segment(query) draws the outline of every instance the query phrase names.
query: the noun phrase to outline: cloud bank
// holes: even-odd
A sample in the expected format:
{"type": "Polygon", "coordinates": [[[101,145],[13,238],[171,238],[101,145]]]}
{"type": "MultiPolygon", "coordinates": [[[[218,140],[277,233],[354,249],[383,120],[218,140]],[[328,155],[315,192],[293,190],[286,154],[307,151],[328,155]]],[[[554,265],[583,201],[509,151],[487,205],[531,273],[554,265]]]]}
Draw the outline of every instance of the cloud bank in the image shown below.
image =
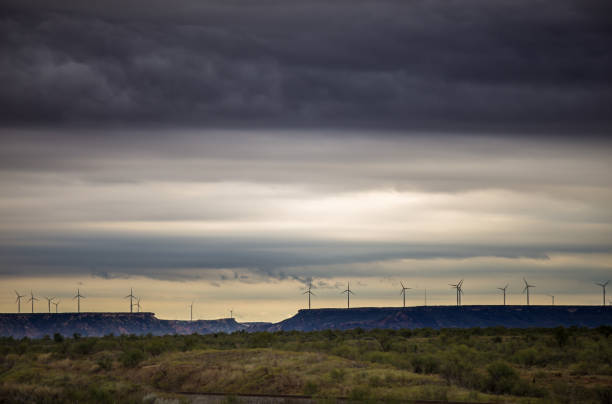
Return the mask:
{"type": "Polygon", "coordinates": [[[11,125],[60,124],[203,126],[209,127],[390,128],[425,130],[538,133],[610,133],[612,110],[612,60],[609,55],[611,5],[606,1],[498,1],[489,5],[477,0],[410,2],[384,0],[376,2],[356,1],[281,1],[241,2],[180,0],[176,2],[130,0],[105,2],[103,7],[66,0],[57,2],[5,1],[0,28],[0,121],[11,125]]]}

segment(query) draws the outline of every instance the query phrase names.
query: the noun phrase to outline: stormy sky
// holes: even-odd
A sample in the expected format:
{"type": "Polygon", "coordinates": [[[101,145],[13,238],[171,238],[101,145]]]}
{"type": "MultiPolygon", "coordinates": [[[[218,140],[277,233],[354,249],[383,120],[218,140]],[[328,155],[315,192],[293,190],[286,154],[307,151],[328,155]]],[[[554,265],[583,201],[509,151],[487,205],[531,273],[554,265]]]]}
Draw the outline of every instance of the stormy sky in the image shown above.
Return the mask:
{"type": "Polygon", "coordinates": [[[551,293],[563,304],[599,304],[600,294],[593,282],[612,278],[612,146],[609,139],[612,127],[612,8],[607,1],[258,1],[107,1],[99,5],[73,1],[41,2],[4,1],[0,17],[0,274],[4,286],[0,310],[15,311],[13,289],[63,297],[68,312],[72,290],[81,287],[88,295],[88,311],[125,310],[124,290],[132,286],[159,316],[185,318],[189,301],[198,300],[202,318],[221,317],[232,307],[246,320],[277,320],[303,307],[302,288],[312,280],[320,307],[340,307],[344,302],[339,294],[349,279],[356,287],[355,305],[397,305],[400,279],[414,287],[409,303],[422,305],[424,288],[430,290],[430,304],[453,304],[454,292],[446,285],[465,277],[465,304],[499,303],[495,288],[510,282],[512,304],[522,304],[522,276],[536,284],[534,299],[539,304],[549,304],[551,293]]]}

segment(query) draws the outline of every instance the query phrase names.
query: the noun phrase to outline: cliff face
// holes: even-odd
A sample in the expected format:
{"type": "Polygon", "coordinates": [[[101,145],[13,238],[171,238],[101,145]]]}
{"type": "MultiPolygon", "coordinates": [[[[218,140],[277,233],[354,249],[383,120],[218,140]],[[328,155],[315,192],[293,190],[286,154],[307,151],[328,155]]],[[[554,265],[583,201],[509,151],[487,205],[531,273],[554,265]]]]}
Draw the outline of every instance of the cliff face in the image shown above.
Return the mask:
{"type": "Polygon", "coordinates": [[[19,338],[26,337],[37,338],[58,333],[68,337],[76,333],[85,336],[96,336],[128,334],[143,335],[150,333],[154,335],[179,334],[226,332],[232,332],[247,328],[232,319],[208,320],[200,320],[192,322],[183,321],[161,320],[156,318],[153,313],[67,313],[49,314],[35,313],[33,314],[0,314],[0,336],[19,338]]]}
{"type": "Polygon", "coordinates": [[[194,333],[203,334],[224,332],[225,333],[230,333],[242,330],[247,329],[247,326],[236,322],[233,318],[226,318],[228,319],[206,320],[199,320],[191,322],[190,321],[168,320],[158,320],[163,323],[164,323],[177,334],[190,334],[194,333]]]}
{"type": "Polygon", "coordinates": [[[330,329],[337,329],[341,330],[357,328],[369,329],[380,328],[392,329],[411,328],[460,328],[500,326],[511,328],[574,326],[596,327],[602,325],[612,325],[612,307],[590,306],[464,306],[460,307],[446,306],[432,306],[428,307],[382,308],[326,309],[301,310],[295,316],[268,327],[268,331],[287,330],[295,330],[308,331],[330,329]]]}
{"type": "Polygon", "coordinates": [[[263,323],[238,323],[233,319],[182,321],[157,319],[153,313],[114,313],[0,314],[0,336],[19,338],[25,337],[38,338],[56,333],[68,336],[78,333],[84,336],[96,336],[128,334],[145,335],[187,334],[198,333],[203,334],[221,332],[229,333],[242,330],[250,331],[307,331],[331,329],[347,330],[357,328],[370,329],[379,328],[383,329],[420,328],[460,328],[501,326],[512,328],[572,326],[596,327],[602,325],[612,325],[612,307],[587,306],[431,306],[429,307],[384,308],[324,309],[300,310],[295,316],[275,324],[263,323]]]}

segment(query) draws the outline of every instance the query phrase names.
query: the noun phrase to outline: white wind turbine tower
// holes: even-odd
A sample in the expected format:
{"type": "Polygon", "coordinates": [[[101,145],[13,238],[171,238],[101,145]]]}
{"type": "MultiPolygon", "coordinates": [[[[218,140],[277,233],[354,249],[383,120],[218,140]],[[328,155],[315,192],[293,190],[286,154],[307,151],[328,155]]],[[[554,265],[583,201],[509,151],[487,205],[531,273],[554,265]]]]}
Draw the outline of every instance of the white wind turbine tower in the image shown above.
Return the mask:
{"type": "Polygon", "coordinates": [[[85,298],[84,296],[80,294],[80,289],[77,289],[77,294],[73,297],[73,301],[75,299],[77,299],[77,312],[80,313],[80,300],[81,298],[85,298]]]}
{"type": "Polygon", "coordinates": [[[193,305],[194,303],[193,300],[189,306],[190,308],[190,320],[192,323],[193,319],[193,305]]]}
{"type": "Polygon", "coordinates": [[[39,299],[35,297],[34,296],[32,290],[31,292],[31,296],[28,301],[29,302],[31,302],[32,308],[32,313],[34,313],[34,301],[38,301],[39,299]]]}
{"type": "Polygon", "coordinates": [[[347,289],[340,293],[346,293],[347,295],[347,309],[350,309],[350,295],[355,293],[350,290],[350,282],[348,282],[347,285],[347,289]]]}
{"type": "Polygon", "coordinates": [[[457,306],[460,306],[461,304],[461,295],[463,292],[462,288],[463,280],[463,279],[456,284],[450,284],[448,285],[457,290],[456,291],[457,306]]]}
{"type": "Polygon", "coordinates": [[[606,286],[608,285],[609,281],[608,279],[608,281],[600,283],[597,283],[595,284],[601,287],[602,287],[603,297],[603,306],[607,305],[606,304],[605,302],[606,290],[606,286]]]}
{"type": "Polygon", "coordinates": [[[137,312],[140,313],[141,309],[140,301],[141,299],[142,298],[138,297],[136,299],[137,312]]]}
{"type": "Polygon", "coordinates": [[[311,290],[312,285],[310,282],[308,290],[302,293],[303,294],[308,294],[308,308],[310,311],[311,307],[311,296],[315,295],[311,290]]]}
{"type": "Polygon", "coordinates": [[[59,299],[57,302],[53,302],[51,303],[55,305],[55,312],[57,315],[58,311],[58,306],[60,302],[59,299]]]}
{"type": "Polygon", "coordinates": [[[133,313],[133,301],[136,296],[133,295],[133,290],[131,287],[130,292],[131,293],[123,298],[129,298],[130,300],[130,313],[133,313]]]}
{"type": "Polygon", "coordinates": [[[400,293],[400,295],[403,295],[403,308],[407,307],[406,306],[406,290],[409,290],[413,288],[408,288],[404,286],[402,282],[400,280],[400,282],[402,289],[400,293]]]}
{"type": "Polygon", "coordinates": [[[20,313],[20,308],[21,298],[25,297],[25,295],[20,295],[15,289],[16,297],[16,302],[18,305],[18,313],[20,313]]]}
{"type": "Polygon", "coordinates": [[[550,294],[547,295],[552,298],[552,304],[554,307],[555,303],[555,296],[550,294]]]}
{"type": "Polygon", "coordinates": [[[51,313],[51,304],[55,298],[55,297],[48,298],[50,297],[46,296],[45,298],[48,302],[48,312],[51,313]]]}
{"type": "Polygon", "coordinates": [[[529,298],[529,290],[531,287],[535,287],[535,285],[532,285],[528,284],[528,283],[524,277],[523,278],[525,285],[523,292],[524,294],[526,291],[526,300],[528,307],[530,303],[529,298]]]}
{"type": "Polygon", "coordinates": [[[506,303],[506,293],[507,287],[510,285],[506,284],[503,288],[497,288],[497,289],[502,291],[503,293],[503,304],[505,307],[506,303]]]}

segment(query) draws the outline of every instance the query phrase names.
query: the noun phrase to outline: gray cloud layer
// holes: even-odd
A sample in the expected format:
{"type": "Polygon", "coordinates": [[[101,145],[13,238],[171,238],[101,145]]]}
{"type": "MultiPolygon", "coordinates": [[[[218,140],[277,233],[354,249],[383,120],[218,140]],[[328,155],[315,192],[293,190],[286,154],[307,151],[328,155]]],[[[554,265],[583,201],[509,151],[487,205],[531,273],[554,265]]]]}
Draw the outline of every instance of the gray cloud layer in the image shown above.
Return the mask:
{"type": "MultiPolygon", "coordinates": [[[[608,142],[575,142],[465,136],[407,137],[327,132],[127,131],[67,131],[3,130],[0,152],[0,186],[7,191],[0,198],[0,276],[78,274],[108,276],[142,275],[167,279],[207,278],[221,270],[244,270],[262,277],[328,277],[362,274],[393,276],[401,266],[385,267],[385,262],[402,259],[463,261],[477,257],[545,260],[554,255],[607,255],[612,254],[610,148],[608,142]]],[[[573,272],[578,277],[591,277],[600,267],[573,272]]],[[[473,268],[462,273],[476,273],[483,269],[473,268]]]]}
{"type": "Polygon", "coordinates": [[[177,2],[146,1],[105,2],[100,6],[67,0],[56,2],[6,1],[0,22],[0,122],[4,124],[161,124],[175,126],[343,127],[360,126],[450,130],[459,128],[490,131],[585,132],[609,133],[612,121],[611,4],[607,1],[564,0],[532,1],[376,1],[320,1],[200,2],[185,0],[177,2]]]}

